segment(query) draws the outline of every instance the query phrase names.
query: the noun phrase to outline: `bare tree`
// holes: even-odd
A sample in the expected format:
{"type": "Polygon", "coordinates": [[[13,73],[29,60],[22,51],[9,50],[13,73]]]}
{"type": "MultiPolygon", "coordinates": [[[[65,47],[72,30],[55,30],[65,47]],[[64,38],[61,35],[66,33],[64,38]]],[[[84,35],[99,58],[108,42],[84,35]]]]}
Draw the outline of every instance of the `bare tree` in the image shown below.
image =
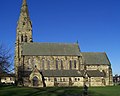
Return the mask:
{"type": "MultiPolygon", "coordinates": [[[[12,64],[12,55],[10,54],[10,50],[6,48],[2,44],[0,45],[0,79],[1,79],[2,74],[11,72],[13,69],[10,68],[12,64]]],[[[0,80],[1,81],[1,80],[0,80]]]]}

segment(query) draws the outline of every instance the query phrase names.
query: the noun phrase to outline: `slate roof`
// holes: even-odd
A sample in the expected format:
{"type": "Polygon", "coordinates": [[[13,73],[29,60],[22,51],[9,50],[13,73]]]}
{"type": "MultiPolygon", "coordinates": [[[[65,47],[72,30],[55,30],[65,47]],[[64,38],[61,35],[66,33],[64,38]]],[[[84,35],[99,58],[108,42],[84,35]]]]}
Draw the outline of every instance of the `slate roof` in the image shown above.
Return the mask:
{"type": "Polygon", "coordinates": [[[1,72],[0,77],[15,77],[15,74],[10,74],[6,73],[2,73],[1,72]]]}
{"type": "MultiPolygon", "coordinates": [[[[84,70],[79,71],[75,70],[43,70],[42,72],[45,78],[46,77],[83,77],[84,71],[84,70]]],[[[103,77],[106,75],[104,73],[99,71],[100,70],[87,70],[86,73],[89,77],[103,77]]],[[[3,73],[5,74],[0,74],[0,77],[15,77],[15,74],[9,74],[3,73]]],[[[33,71],[24,71],[24,75],[22,76],[27,77],[31,74],[31,72],[33,71]]]]}
{"type": "Polygon", "coordinates": [[[85,60],[85,64],[108,64],[109,66],[110,62],[106,54],[107,53],[102,53],[88,52],[81,52],[82,55],[85,60]]]}
{"type": "MultiPolygon", "coordinates": [[[[74,70],[43,70],[39,72],[42,72],[43,76],[46,77],[82,77],[83,75],[80,71],[74,70]]],[[[33,72],[31,71],[24,71],[24,77],[30,76],[29,75],[33,72]]]]}
{"type": "Polygon", "coordinates": [[[42,71],[42,72],[45,77],[82,77],[83,75],[80,71],[74,70],[46,70],[42,71]]]}
{"type": "Polygon", "coordinates": [[[70,44],[66,43],[68,44],[64,43],[23,43],[22,45],[23,51],[22,55],[30,55],[37,56],[35,55],[44,56],[54,56],[52,55],[56,56],[60,56],[58,55],[62,56],[66,56],[64,55],[71,56],[69,55],[78,56],[80,55],[80,51],[79,46],[77,43],[70,44]]]}
{"type": "MultiPolygon", "coordinates": [[[[90,77],[104,77],[105,76],[104,72],[100,72],[99,70],[86,70],[88,71],[80,70],[81,71],[75,70],[43,70],[39,72],[42,72],[43,76],[46,77],[84,77],[84,72],[86,72],[86,74],[90,77]]],[[[22,76],[27,77],[32,73],[32,72],[33,71],[24,71],[24,75],[22,76]]]]}
{"type": "Polygon", "coordinates": [[[106,75],[104,73],[99,71],[100,70],[87,70],[86,73],[87,73],[89,77],[104,77],[106,75]]]}

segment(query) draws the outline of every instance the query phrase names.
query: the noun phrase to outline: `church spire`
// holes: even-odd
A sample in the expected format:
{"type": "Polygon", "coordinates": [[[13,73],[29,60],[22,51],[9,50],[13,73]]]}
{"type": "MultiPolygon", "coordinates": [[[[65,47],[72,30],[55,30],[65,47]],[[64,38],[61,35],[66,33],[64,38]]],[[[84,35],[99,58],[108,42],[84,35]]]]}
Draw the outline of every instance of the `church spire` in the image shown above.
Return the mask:
{"type": "Polygon", "coordinates": [[[32,24],[30,19],[29,14],[27,3],[27,1],[25,0],[23,0],[21,9],[19,18],[17,28],[17,34],[18,34],[22,35],[19,37],[22,38],[18,41],[23,42],[31,42],[32,40],[32,24]]]}
{"type": "Polygon", "coordinates": [[[20,67],[21,69],[22,61],[22,44],[24,43],[28,43],[32,42],[32,24],[30,19],[29,14],[28,8],[26,0],[23,0],[22,3],[20,14],[17,24],[16,32],[16,36],[15,51],[15,57],[14,61],[15,59],[14,63],[15,61],[15,66],[16,80],[18,80],[18,74],[19,76],[18,71],[20,67]]]}
{"type": "Polygon", "coordinates": [[[24,0],[23,1],[20,14],[20,18],[19,18],[20,20],[23,16],[29,18],[27,19],[31,19],[29,17],[29,13],[28,9],[27,2],[28,1],[24,0]]]}
{"type": "Polygon", "coordinates": [[[26,13],[26,16],[29,17],[29,14],[27,5],[27,1],[25,0],[24,0],[23,1],[21,9],[21,14],[24,13],[26,13]]]}

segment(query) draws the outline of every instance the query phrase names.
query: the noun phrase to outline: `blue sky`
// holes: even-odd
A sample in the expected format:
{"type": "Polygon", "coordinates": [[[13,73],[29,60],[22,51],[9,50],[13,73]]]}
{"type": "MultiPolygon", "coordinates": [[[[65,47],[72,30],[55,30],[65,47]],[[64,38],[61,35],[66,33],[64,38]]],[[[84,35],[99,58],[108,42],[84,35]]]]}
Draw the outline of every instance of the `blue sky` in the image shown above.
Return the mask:
{"type": "MultiPolygon", "coordinates": [[[[30,17],[32,21],[33,27],[33,38],[34,42],[56,42],[73,43],[79,41],[79,44],[82,52],[106,52],[111,62],[113,70],[113,74],[120,74],[120,68],[119,70],[120,60],[120,43],[119,45],[120,37],[120,0],[28,0],[27,2],[29,7],[30,17]]],[[[14,54],[14,45],[16,37],[16,29],[18,17],[19,17],[22,0],[1,0],[0,3],[0,43],[2,43],[9,48],[11,48],[11,52],[14,54]]]]}

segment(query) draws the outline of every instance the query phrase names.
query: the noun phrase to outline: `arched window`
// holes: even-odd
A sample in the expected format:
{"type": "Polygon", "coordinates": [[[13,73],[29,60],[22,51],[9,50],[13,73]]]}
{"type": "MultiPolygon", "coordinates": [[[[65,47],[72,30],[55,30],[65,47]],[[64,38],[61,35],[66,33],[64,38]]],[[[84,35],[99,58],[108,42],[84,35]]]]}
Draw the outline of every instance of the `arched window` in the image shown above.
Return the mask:
{"type": "Polygon", "coordinates": [[[76,68],[76,60],[74,60],[74,68],[76,68]]]}
{"type": "Polygon", "coordinates": [[[27,36],[25,36],[25,42],[27,42],[27,36]]]}
{"type": "Polygon", "coordinates": [[[57,81],[57,78],[54,78],[54,81],[57,81]]]}
{"type": "Polygon", "coordinates": [[[23,35],[21,35],[21,42],[23,42],[23,35]]]}
{"type": "Polygon", "coordinates": [[[23,25],[25,25],[25,22],[23,22],[23,25]]]}
{"type": "Polygon", "coordinates": [[[63,78],[63,82],[65,82],[65,78],[63,78]]]}
{"type": "Polygon", "coordinates": [[[61,69],[63,69],[63,61],[61,59],[61,69]]]}
{"type": "Polygon", "coordinates": [[[69,64],[69,69],[72,69],[72,61],[70,59],[69,64]]]}
{"type": "Polygon", "coordinates": [[[58,60],[56,60],[56,69],[58,69],[58,60]]]}
{"type": "Polygon", "coordinates": [[[50,60],[47,61],[48,65],[48,69],[50,69],[50,60]]]}
{"type": "Polygon", "coordinates": [[[77,79],[76,77],[74,81],[75,81],[76,83],[77,79]]]}

